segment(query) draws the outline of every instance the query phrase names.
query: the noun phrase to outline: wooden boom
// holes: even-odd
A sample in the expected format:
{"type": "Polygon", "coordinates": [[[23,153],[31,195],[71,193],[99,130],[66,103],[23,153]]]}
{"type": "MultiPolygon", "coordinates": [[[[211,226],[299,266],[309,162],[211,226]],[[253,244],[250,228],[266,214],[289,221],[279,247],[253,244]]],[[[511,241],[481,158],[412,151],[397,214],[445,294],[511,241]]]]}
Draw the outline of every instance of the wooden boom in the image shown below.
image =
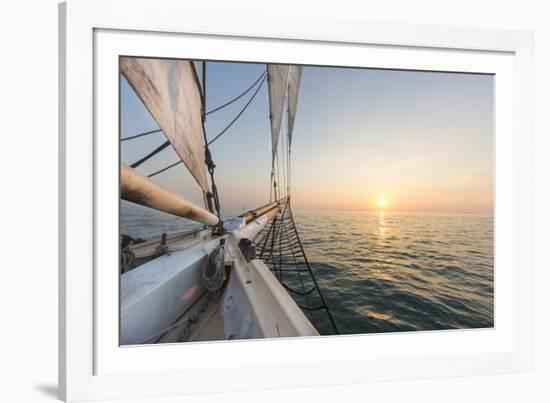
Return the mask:
{"type": "Polygon", "coordinates": [[[211,213],[163,187],[124,164],[121,164],[121,195],[122,199],[181,217],[187,218],[194,221],[212,226],[218,225],[219,221],[218,217],[211,213]]]}
{"type": "Polygon", "coordinates": [[[284,203],[285,199],[281,199],[278,201],[276,201],[265,205],[258,208],[254,210],[249,211],[241,215],[241,216],[245,221],[245,223],[249,223],[258,217],[261,216],[278,207],[280,203],[284,203]]]}

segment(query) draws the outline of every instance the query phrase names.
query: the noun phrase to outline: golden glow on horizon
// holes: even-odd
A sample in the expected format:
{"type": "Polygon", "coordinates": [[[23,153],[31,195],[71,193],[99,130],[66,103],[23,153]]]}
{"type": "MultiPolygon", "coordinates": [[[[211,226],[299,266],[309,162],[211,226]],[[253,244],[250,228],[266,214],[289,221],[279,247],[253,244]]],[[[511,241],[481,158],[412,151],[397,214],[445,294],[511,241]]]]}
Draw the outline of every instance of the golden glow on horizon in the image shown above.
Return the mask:
{"type": "Polygon", "coordinates": [[[386,204],[386,200],[383,198],[379,198],[377,202],[378,207],[383,208],[384,208],[386,204]]]}

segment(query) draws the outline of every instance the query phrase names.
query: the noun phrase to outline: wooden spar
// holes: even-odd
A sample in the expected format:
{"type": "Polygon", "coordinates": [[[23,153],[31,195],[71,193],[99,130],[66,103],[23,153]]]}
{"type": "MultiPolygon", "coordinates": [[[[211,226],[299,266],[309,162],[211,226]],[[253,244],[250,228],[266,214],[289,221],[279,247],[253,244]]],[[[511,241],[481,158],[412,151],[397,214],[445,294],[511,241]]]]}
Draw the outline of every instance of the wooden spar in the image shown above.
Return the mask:
{"type": "Polygon", "coordinates": [[[168,190],[124,164],[121,164],[121,195],[122,199],[181,217],[187,218],[197,222],[213,226],[218,224],[219,220],[215,215],[168,190]]]}
{"type": "Polygon", "coordinates": [[[284,202],[284,199],[281,199],[281,200],[270,203],[260,207],[254,210],[249,211],[243,214],[242,217],[245,221],[247,223],[251,222],[253,220],[257,217],[261,216],[274,209],[278,207],[280,202],[284,202]]]}

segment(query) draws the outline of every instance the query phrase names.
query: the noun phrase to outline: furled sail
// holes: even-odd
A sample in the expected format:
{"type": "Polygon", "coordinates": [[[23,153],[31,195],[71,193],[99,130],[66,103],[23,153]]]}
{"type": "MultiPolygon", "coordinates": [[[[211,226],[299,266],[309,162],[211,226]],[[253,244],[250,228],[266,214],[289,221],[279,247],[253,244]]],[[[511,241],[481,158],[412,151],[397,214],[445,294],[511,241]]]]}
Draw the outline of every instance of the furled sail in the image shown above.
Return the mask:
{"type": "Polygon", "coordinates": [[[267,67],[268,77],[268,87],[269,99],[272,145],[272,158],[275,159],[280,131],[288,79],[289,65],[271,65],[270,63],[267,67]]]}
{"type": "Polygon", "coordinates": [[[292,140],[293,131],[296,114],[298,99],[302,70],[302,66],[289,66],[288,81],[288,133],[289,149],[291,144],[292,140]]]}
{"type": "Polygon", "coordinates": [[[125,57],[120,60],[121,72],[153,117],[171,144],[182,161],[204,191],[208,193],[208,184],[204,162],[205,158],[201,116],[201,95],[197,77],[192,62],[181,60],[153,59],[143,58],[125,57]]]}

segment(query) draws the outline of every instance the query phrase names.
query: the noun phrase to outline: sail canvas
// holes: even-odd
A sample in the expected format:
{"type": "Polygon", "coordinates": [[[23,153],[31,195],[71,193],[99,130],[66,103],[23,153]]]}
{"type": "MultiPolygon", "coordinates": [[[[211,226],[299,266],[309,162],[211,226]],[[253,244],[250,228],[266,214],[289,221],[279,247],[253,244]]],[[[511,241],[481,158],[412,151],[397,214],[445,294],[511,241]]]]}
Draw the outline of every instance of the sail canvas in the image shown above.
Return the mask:
{"type": "Polygon", "coordinates": [[[289,65],[275,65],[269,64],[267,68],[268,74],[268,84],[269,102],[270,118],[271,132],[272,154],[272,161],[274,160],[277,153],[277,148],[279,136],[281,128],[282,117],[288,80],[289,65]]]}
{"type": "Polygon", "coordinates": [[[192,61],[180,60],[137,58],[121,58],[120,64],[121,72],[149,111],[171,144],[178,155],[204,192],[208,192],[208,182],[206,176],[204,146],[202,131],[201,110],[202,106],[200,89],[192,61]]]}
{"type": "Polygon", "coordinates": [[[302,72],[302,66],[289,66],[288,83],[288,134],[289,148],[292,142],[292,138],[294,127],[294,123],[296,115],[298,102],[298,97],[299,91],[302,72]]]}

